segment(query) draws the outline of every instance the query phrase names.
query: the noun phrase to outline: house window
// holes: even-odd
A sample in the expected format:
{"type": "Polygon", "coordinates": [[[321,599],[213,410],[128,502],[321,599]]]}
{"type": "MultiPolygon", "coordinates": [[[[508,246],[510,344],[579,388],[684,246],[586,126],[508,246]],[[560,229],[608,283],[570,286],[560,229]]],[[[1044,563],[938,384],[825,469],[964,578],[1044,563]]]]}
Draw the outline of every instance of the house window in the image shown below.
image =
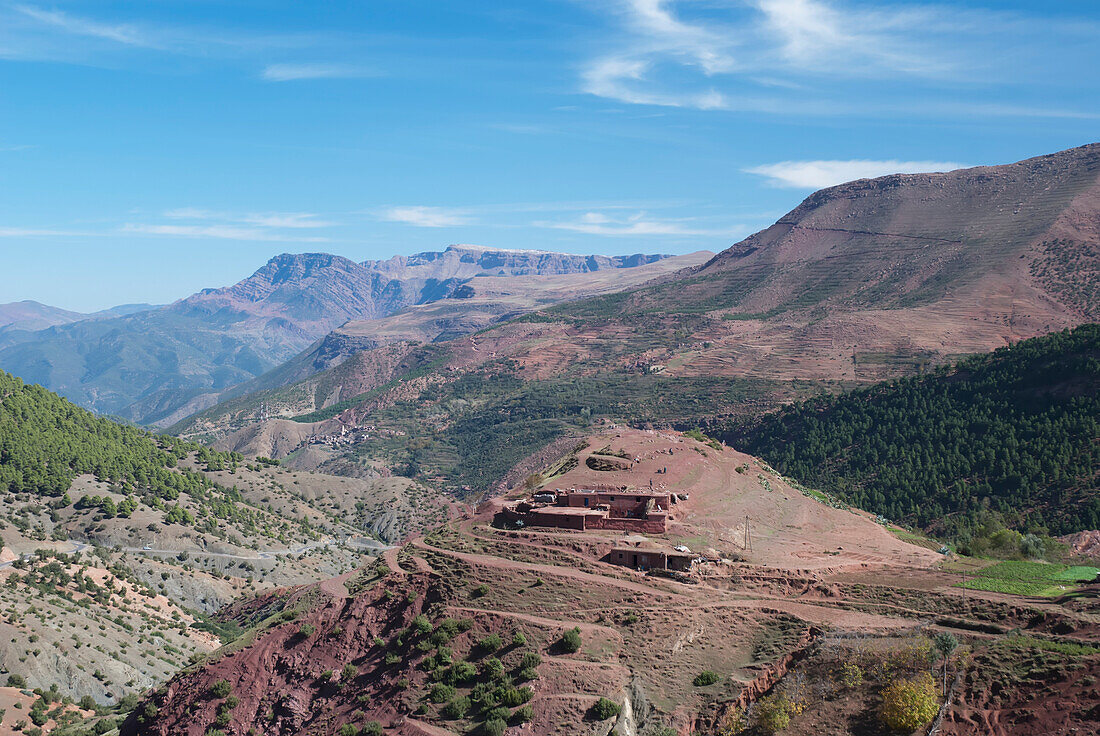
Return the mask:
{"type": "Polygon", "coordinates": [[[589,498],[585,498],[584,501],[584,505],[585,507],[589,507],[590,500],[589,498]]]}

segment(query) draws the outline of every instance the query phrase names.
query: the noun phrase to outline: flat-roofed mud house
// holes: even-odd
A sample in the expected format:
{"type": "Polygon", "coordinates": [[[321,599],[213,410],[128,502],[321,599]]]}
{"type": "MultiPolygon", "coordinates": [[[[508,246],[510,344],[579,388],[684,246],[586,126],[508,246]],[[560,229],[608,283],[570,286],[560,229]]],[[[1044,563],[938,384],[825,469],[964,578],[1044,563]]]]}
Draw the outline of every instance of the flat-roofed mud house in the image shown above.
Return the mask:
{"type": "Polygon", "coordinates": [[[657,534],[666,532],[670,507],[676,498],[668,492],[632,490],[574,490],[556,491],[552,494],[544,492],[536,494],[529,500],[522,500],[507,505],[498,513],[498,520],[513,525],[561,528],[579,530],[614,530],[657,534]]]}
{"type": "Polygon", "coordinates": [[[699,556],[683,548],[678,549],[664,547],[649,540],[625,539],[614,547],[603,559],[610,563],[643,570],[666,570],[686,572],[690,571],[693,563],[699,556]]]}

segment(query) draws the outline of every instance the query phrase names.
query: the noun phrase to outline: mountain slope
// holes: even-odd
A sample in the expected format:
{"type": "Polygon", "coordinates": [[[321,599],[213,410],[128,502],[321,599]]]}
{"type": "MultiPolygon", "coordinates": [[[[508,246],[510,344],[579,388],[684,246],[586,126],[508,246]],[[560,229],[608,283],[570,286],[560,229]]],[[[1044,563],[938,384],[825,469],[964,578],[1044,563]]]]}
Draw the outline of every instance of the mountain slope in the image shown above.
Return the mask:
{"type": "Polygon", "coordinates": [[[626,285],[648,282],[705,262],[712,255],[704,250],[622,270],[601,269],[581,274],[534,275],[517,278],[483,276],[469,279],[453,297],[411,306],[383,318],[366,320],[351,320],[276,369],[221,393],[223,403],[186,420],[172,430],[176,432],[199,423],[235,424],[251,419],[262,400],[269,415],[294,415],[322,409],[372,389],[400,375],[388,373],[391,356],[408,354],[416,344],[438,342],[486,329],[492,325],[549,305],[589,295],[613,292],[626,285]],[[318,375],[340,366],[351,357],[388,345],[396,347],[378,352],[379,360],[367,360],[372,366],[367,372],[354,365],[341,370],[318,375]]]}
{"type": "Polygon", "coordinates": [[[212,650],[225,630],[208,622],[208,616],[237,597],[279,586],[314,582],[351,569],[384,546],[375,539],[398,541],[448,518],[448,501],[409,479],[381,477],[354,479],[290,472],[269,461],[253,463],[175,438],[156,436],[93,414],[48,391],[0,371],[0,583],[4,591],[5,614],[0,633],[10,645],[0,648],[0,672],[20,673],[33,688],[59,683],[64,694],[106,702],[116,700],[130,690],[154,685],[185,664],[191,655],[212,650]]]}
{"type": "Polygon", "coordinates": [[[429,346],[404,345],[363,351],[347,362],[278,392],[243,396],[175,429],[231,448],[292,453],[293,441],[276,448],[256,439],[291,436],[286,419],[297,417],[306,436],[355,430],[356,440],[325,460],[329,467],[379,460],[396,472],[416,471],[451,488],[489,486],[505,470],[549,441],[601,417],[622,421],[689,426],[753,414],[797,398],[903,375],[1087,321],[1100,304],[1092,292],[1100,249],[1100,144],[1014,164],[927,175],[899,175],[855,182],[815,193],[776,225],[728,249],[701,266],[627,290],[552,306],[478,333],[429,346]],[[1071,262],[1049,262],[1049,242],[1075,243],[1066,253],[1071,262]],[[263,430],[265,416],[282,423],[263,430]]]}
{"type": "Polygon", "coordinates": [[[793,406],[725,436],[727,441],[767,460],[782,472],[805,483],[837,493],[851,503],[880,514],[959,535],[972,529],[985,510],[997,511],[1022,529],[1057,534],[1100,528],[1100,372],[1100,325],[1091,324],[1069,331],[1027,341],[924,375],[793,406]]]}
{"type": "Polygon", "coordinates": [[[352,319],[373,319],[412,305],[447,297],[471,278],[487,275],[521,278],[540,273],[557,274],[628,268],[660,260],[662,256],[599,257],[453,246],[440,253],[427,253],[362,264],[328,254],[280,255],[250,277],[230,287],[206,290],[165,307],[118,318],[58,325],[0,348],[0,367],[59,392],[86,407],[146,424],[168,423],[215,402],[220,392],[275,368],[336,327],[352,319]]]}
{"type": "MultiPolygon", "coordinates": [[[[788,481],[751,456],[680,434],[615,427],[595,432],[537,469],[544,474],[508,494],[508,501],[560,487],[676,490],[666,533],[643,536],[612,530],[509,526],[496,516],[504,501],[496,500],[386,554],[382,563],[322,584],[257,599],[226,610],[223,617],[250,627],[247,634],[148,695],[120,729],[123,736],[200,736],[217,727],[227,733],[448,735],[521,733],[535,735],[772,733],[767,713],[783,715],[784,734],[885,733],[875,721],[885,684],[928,673],[933,632],[949,630],[967,645],[945,665],[947,683],[957,675],[956,702],[979,703],[1000,692],[1011,692],[1013,711],[1001,712],[997,731],[956,728],[957,733],[1027,734],[1089,732],[1096,716],[1058,693],[1082,680],[1079,697],[1095,699],[1100,635],[1093,616],[1057,600],[1040,603],[957,588],[963,576],[940,569],[941,554],[903,541],[903,531],[788,481]],[[695,558],[686,571],[665,571],[648,553],[691,548],[695,558]],[[1042,657],[1043,678],[1034,677],[1035,667],[1014,678],[1014,660],[1042,657]],[[612,564],[619,551],[639,560],[612,564]],[[616,470],[605,470],[608,457],[623,459],[616,470]]],[[[948,706],[949,723],[974,711],[948,706]]]]}

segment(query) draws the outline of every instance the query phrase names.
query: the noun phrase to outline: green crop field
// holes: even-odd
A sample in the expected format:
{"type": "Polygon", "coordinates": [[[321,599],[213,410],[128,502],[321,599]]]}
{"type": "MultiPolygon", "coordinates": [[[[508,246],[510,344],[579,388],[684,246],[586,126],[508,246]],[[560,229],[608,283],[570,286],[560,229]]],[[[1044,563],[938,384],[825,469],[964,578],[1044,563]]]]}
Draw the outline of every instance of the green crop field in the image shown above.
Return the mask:
{"type": "Polygon", "coordinates": [[[1053,596],[1062,594],[1074,588],[1073,583],[1089,581],[1095,578],[1100,569],[1084,566],[1073,566],[1057,565],[1039,562],[1003,561],[980,570],[973,577],[958,585],[970,589],[1005,593],[1027,596],[1053,596]]]}

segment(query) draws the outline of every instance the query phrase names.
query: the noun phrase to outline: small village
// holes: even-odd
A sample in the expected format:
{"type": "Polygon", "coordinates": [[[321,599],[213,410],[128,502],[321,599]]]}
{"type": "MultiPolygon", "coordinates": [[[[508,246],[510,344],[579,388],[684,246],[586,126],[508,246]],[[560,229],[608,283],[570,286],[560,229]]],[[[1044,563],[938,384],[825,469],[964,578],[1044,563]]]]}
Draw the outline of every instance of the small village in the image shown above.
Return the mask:
{"type": "Polygon", "coordinates": [[[688,495],[662,491],[622,489],[572,489],[535,492],[530,498],[506,504],[497,515],[495,522],[501,526],[520,529],[530,527],[565,529],[583,532],[591,530],[612,530],[632,533],[618,542],[604,558],[606,562],[639,570],[663,570],[687,572],[702,558],[683,545],[667,547],[643,535],[666,533],[673,505],[688,499],[688,495]]]}

